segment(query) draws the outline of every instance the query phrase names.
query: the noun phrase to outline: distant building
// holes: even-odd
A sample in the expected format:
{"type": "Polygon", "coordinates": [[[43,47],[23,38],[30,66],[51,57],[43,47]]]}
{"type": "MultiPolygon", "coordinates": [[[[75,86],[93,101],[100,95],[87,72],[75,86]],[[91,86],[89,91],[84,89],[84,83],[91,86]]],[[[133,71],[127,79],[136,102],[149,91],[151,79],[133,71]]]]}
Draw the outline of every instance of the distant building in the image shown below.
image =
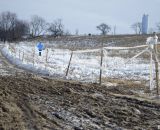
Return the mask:
{"type": "Polygon", "coordinates": [[[148,30],[148,15],[144,14],[142,18],[142,34],[147,34],[148,30]]]}

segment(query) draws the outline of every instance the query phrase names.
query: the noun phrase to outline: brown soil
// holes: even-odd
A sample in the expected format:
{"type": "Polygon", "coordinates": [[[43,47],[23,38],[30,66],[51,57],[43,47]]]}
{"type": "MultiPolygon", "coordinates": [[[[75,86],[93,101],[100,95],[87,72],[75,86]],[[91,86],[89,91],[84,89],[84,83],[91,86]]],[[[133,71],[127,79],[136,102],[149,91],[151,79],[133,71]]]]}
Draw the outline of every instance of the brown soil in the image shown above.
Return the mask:
{"type": "Polygon", "coordinates": [[[135,96],[131,89],[127,88],[123,89],[123,83],[115,87],[100,86],[97,84],[85,84],[74,82],[68,81],[56,80],[30,75],[20,75],[16,77],[12,76],[0,76],[0,130],[67,130],[122,130],[127,129],[134,130],[132,129],[143,130],[156,130],[160,124],[160,105],[157,100],[157,102],[145,99],[139,98],[134,98],[135,96]]]}

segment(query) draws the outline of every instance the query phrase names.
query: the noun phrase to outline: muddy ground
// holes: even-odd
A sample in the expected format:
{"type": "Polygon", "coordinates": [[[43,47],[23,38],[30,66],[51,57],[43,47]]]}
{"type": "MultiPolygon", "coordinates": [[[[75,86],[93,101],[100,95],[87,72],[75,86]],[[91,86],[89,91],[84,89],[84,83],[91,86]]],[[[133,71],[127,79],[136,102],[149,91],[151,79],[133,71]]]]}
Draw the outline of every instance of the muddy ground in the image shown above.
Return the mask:
{"type": "Polygon", "coordinates": [[[128,129],[133,130],[157,130],[160,123],[160,105],[159,100],[153,100],[142,98],[138,98],[132,90],[136,88],[129,88],[122,84],[117,86],[107,86],[95,84],[84,84],[76,82],[70,81],[50,79],[45,77],[41,77],[29,74],[20,75],[14,76],[0,76],[0,130],[124,130],[128,129]]]}

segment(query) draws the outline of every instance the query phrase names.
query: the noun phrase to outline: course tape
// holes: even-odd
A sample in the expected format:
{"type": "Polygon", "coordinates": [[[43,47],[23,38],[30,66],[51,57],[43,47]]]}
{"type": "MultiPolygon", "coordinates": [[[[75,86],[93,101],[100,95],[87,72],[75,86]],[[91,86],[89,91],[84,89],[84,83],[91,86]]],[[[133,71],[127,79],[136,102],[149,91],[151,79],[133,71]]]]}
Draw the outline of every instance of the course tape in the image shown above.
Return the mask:
{"type": "MultiPolygon", "coordinates": [[[[108,50],[125,50],[132,49],[141,48],[148,47],[148,45],[139,45],[141,46],[127,47],[103,47],[103,49],[108,50]]],[[[88,49],[86,50],[77,50],[72,52],[77,53],[81,53],[94,52],[100,51],[102,49],[91,49],[93,50],[88,49]]]]}
{"type": "Polygon", "coordinates": [[[148,47],[148,45],[139,45],[141,46],[128,47],[104,47],[104,49],[111,50],[125,50],[139,48],[148,47]]]}

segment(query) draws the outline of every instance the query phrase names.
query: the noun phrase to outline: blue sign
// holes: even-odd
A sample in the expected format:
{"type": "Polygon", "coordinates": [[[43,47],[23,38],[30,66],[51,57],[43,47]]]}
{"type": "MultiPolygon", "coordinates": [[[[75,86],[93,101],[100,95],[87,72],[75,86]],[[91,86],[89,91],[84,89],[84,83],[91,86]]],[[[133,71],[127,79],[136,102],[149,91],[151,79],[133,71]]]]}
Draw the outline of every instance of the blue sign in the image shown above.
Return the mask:
{"type": "Polygon", "coordinates": [[[38,50],[41,51],[44,49],[44,46],[40,41],[37,46],[38,50]]]}

